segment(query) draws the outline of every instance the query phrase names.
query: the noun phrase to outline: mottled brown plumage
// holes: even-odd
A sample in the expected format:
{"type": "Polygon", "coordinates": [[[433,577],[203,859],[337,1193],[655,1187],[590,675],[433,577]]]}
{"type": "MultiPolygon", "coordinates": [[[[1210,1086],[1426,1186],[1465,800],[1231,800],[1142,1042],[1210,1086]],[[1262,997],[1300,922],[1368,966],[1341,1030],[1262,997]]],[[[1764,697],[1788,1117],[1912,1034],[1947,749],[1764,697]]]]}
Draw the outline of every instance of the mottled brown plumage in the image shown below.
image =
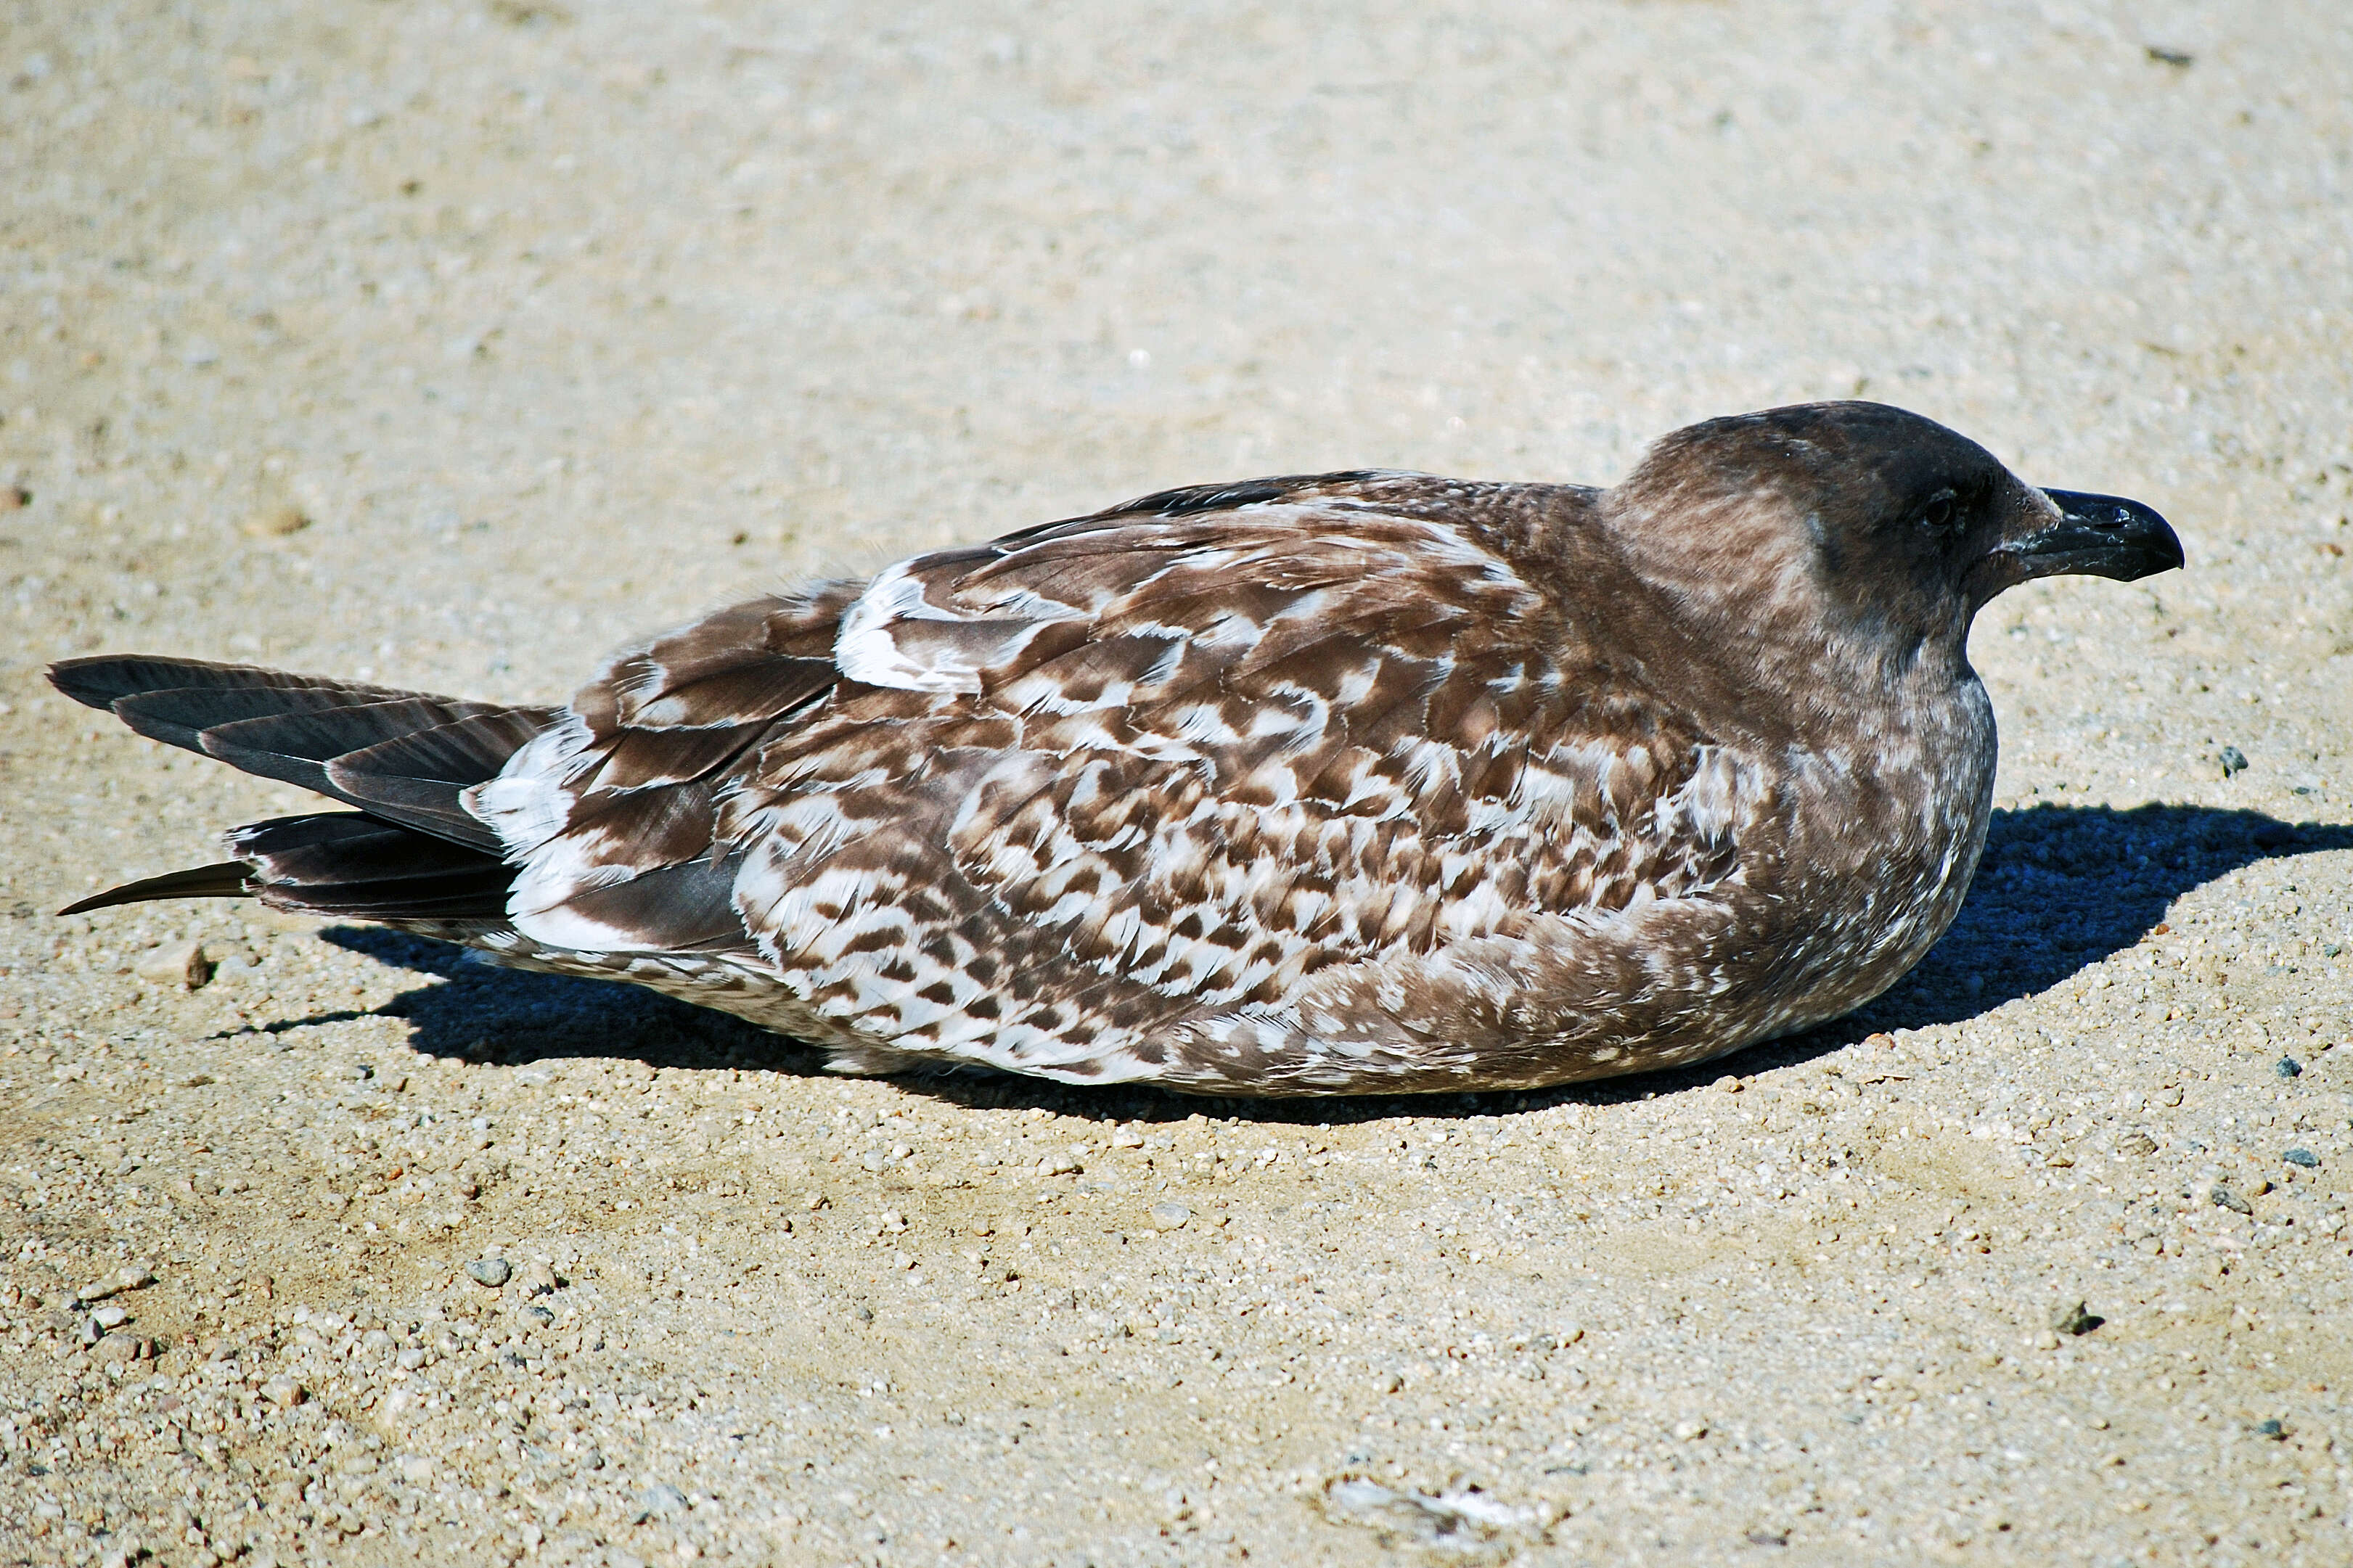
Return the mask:
{"type": "MultiPolygon", "coordinates": [[[[1535,1086],[1693,1061],[1837,1016],[1893,984],[1950,924],[1983,844],[1996,752],[1990,707],[1963,652],[1970,616],[2003,586],[2057,569],[2130,577],[2181,563],[2163,521],[2128,501],[2029,489],[1978,447],[1915,415],[1841,403],[1714,421],[1669,437],[1616,489],[1475,483],[1371,471],[1181,490],[723,612],[621,655],[560,714],[304,684],[303,727],[352,740],[296,747],[305,781],[369,814],[244,828],[231,845],[266,901],[379,919],[468,942],[503,963],[647,983],[825,1045],[849,1071],[950,1059],[1084,1082],[1142,1079],[1217,1094],[1301,1094],[1535,1086]],[[437,873],[404,910],[380,865],[385,831],[418,838],[437,873]],[[372,861],[348,897],[320,860],[324,824],[364,824],[372,861]]],[[[289,679],[216,667],[117,660],[61,665],[59,685],[158,735],[251,765],[200,721],[209,703],[243,716],[289,679]]]]}

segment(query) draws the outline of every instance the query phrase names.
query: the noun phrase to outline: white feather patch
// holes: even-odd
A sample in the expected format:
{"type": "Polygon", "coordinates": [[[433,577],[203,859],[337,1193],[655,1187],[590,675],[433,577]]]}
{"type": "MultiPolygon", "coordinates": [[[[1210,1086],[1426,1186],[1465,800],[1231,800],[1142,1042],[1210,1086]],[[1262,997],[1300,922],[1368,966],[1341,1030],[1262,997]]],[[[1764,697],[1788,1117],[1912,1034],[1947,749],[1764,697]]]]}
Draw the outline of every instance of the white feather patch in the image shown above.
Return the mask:
{"type": "MultiPolygon", "coordinates": [[[[878,576],[842,616],[833,651],[836,666],[850,679],[878,687],[944,694],[976,694],[981,690],[981,671],[1011,660],[1043,626],[1077,616],[986,614],[938,606],[926,597],[926,583],[916,574],[930,560],[922,557],[892,565],[878,576]],[[901,638],[909,623],[945,624],[997,631],[999,635],[934,639],[901,638]],[[929,639],[928,647],[909,646],[929,639]]],[[[1043,611],[1051,604],[1030,594],[1012,602],[1043,611]]]]}

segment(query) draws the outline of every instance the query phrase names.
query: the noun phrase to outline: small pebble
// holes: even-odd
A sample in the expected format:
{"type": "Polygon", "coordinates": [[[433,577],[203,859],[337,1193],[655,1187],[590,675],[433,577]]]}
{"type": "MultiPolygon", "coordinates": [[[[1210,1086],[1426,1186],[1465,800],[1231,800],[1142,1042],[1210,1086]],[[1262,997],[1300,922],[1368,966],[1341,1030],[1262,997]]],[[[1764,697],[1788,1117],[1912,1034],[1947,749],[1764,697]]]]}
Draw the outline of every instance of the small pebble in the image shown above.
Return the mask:
{"type": "Polygon", "coordinates": [[[2284,1057],[2275,1065],[2274,1071],[2277,1076],[2283,1079],[2294,1079],[2301,1076],[2304,1070],[2303,1065],[2293,1058],[2284,1057]]]}
{"type": "Polygon", "coordinates": [[[673,1518],[687,1511],[690,1504],[685,1494],[670,1485],[656,1483],[640,1493],[639,1501],[648,1518],[673,1518]]]}
{"type": "Polygon", "coordinates": [[[2274,1440],[2284,1440],[2288,1433],[2284,1423],[2276,1419],[2268,1419],[2255,1425],[2252,1429],[2256,1435],[2274,1440]]]}
{"type": "Polygon", "coordinates": [[[2235,746],[2226,745],[2221,749],[2218,757],[2223,775],[2226,779],[2247,768],[2249,764],[2246,755],[2235,746]]]}
{"type": "Polygon", "coordinates": [[[2252,1204],[2227,1187],[2218,1184],[2211,1189],[2211,1200],[2213,1205],[2243,1215],[2253,1215],[2252,1204]]]}
{"type": "Polygon", "coordinates": [[[2116,1146],[2119,1154],[2135,1157],[2144,1157],[2156,1153],[2159,1145],[2145,1133],[2135,1132],[2120,1139],[2116,1146]]]}
{"type": "Polygon", "coordinates": [[[2104,1317],[2089,1312],[2086,1302],[2079,1301],[2058,1311],[2052,1320],[2054,1332],[2079,1337],[2099,1328],[2105,1321],[2104,1317]]]}
{"type": "Polygon", "coordinates": [[[90,1313],[90,1321],[98,1325],[101,1331],[109,1331],[130,1321],[130,1313],[119,1304],[111,1303],[98,1308],[90,1313]]]}
{"type": "Polygon", "coordinates": [[[2322,1162],[2312,1151],[2299,1147],[2284,1150],[2282,1158],[2287,1163],[2307,1169],[2316,1169],[2322,1162]]]}
{"type": "Polygon", "coordinates": [[[282,1373],[271,1377],[261,1384],[260,1394],[269,1402],[281,1407],[290,1408],[303,1402],[308,1394],[301,1384],[291,1377],[282,1373]]]}
{"type": "MultiPolygon", "coordinates": [[[[560,1288],[562,1282],[550,1264],[543,1260],[533,1260],[525,1265],[517,1276],[519,1286],[527,1298],[552,1293],[560,1288]]],[[[504,1268],[504,1259],[497,1260],[504,1268]]]]}
{"type": "Polygon", "coordinates": [[[250,517],[245,525],[245,531],[250,536],[259,538],[287,537],[309,528],[312,520],[299,507],[290,502],[266,508],[250,517]]]}
{"type": "Polygon", "coordinates": [[[155,1276],[150,1268],[142,1265],[134,1264],[124,1266],[99,1280],[80,1288],[74,1295],[82,1303],[94,1303],[125,1291],[138,1289],[155,1283],[155,1276]]]}
{"type": "Polygon", "coordinates": [[[1186,1205],[1171,1201],[1154,1205],[1149,1212],[1151,1220],[1157,1228],[1165,1231],[1181,1228],[1189,1221],[1192,1213],[1186,1205]]]}
{"type": "Polygon", "coordinates": [[[486,1258],[468,1263],[464,1268],[465,1274],[485,1288],[497,1289],[504,1286],[513,1275],[512,1265],[503,1258],[486,1258]]]}
{"type": "Polygon", "coordinates": [[[212,979],[216,966],[201,943],[191,940],[164,943],[142,955],[133,964],[135,975],[153,984],[176,985],[190,990],[201,988],[212,979]]]}

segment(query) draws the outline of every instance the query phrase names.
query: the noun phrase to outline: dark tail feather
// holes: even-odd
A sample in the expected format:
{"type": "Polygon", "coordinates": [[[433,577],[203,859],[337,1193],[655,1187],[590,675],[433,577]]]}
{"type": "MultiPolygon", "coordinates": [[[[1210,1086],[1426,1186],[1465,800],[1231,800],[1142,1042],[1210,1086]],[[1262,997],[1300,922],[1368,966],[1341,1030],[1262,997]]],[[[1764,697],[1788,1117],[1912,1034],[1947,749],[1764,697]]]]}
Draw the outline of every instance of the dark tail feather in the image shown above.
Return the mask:
{"type": "Polygon", "coordinates": [[[299,785],[419,832],[488,851],[500,848],[494,834],[463,809],[461,791],[495,775],[513,752],[556,721],[555,710],[513,708],[248,667],[144,656],[102,656],[59,662],[48,671],[53,686],[88,706],[110,710],[138,733],[225,761],[245,772],[299,785]]]}
{"type": "Polygon", "coordinates": [[[554,722],[554,712],[540,709],[491,709],[406,733],[364,749],[344,752],[324,764],[332,793],[375,815],[496,853],[503,848],[494,834],[463,807],[462,791],[497,776],[512,755],[554,722]]]}
{"type": "Polygon", "coordinates": [[[497,857],[355,813],[324,813],[265,821],[231,830],[226,846],[249,868],[262,902],[273,908],[319,916],[378,921],[502,920],[514,871],[497,857]]]}
{"type": "MultiPolygon", "coordinates": [[[[48,668],[48,679],[59,691],[88,706],[103,709],[126,697],[178,689],[225,694],[238,691],[278,691],[290,703],[309,693],[332,694],[351,702],[369,702],[416,695],[397,689],[251,667],[159,656],[106,655],[58,661],[48,668]]],[[[258,707],[242,717],[276,710],[258,707]]],[[[191,741],[173,742],[197,750],[191,741]]]]}
{"type": "Polygon", "coordinates": [[[362,814],[318,814],[253,825],[231,833],[227,846],[239,861],[132,883],[72,905],[69,913],[157,898],[253,895],[273,907],[322,915],[379,920],[497,919],[512,879],[494,833],[464,809],[463,791],[495,776],[515,752],[556,721],[557,710],[506,707],[248,667],[147,656],[104,656],[59,662],[48,673],[57,689],[89,706],[109,710],[141,734],[225,761],[245,772],[291,783],[359,808],[362,814]]]}
{"type": "Polygon", "coordinates": [[[251,898],[257,888],[251,869],[244,861],[229,861],[162,875],[130,883],[77,901],[57,911],[61,917],[113,906],[173,898],[208,897],[251,898]]]}
{"type": "Polygon", "coordinates": [[[498,858],[356,813],[337,812],[273,819],[232,829],[226,840],[238,859],[146,879],[81,900],[58,911],[61,916],[150,900],[191,897],[253,897],[270,908],[323,917],[384,921],[501,920],[513,871],[498,858]]]}

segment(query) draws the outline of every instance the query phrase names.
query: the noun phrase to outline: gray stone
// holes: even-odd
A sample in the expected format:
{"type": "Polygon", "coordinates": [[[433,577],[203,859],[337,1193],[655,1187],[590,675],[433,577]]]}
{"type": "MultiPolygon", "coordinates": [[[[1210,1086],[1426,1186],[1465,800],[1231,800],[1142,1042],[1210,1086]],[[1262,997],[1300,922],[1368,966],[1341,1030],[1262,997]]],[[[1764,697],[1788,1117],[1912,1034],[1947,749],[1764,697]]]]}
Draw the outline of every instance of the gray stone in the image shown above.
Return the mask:
{"type": "Polygon", "coordinates": [[[2321,1163],[2318,1157],[2310,1150],[2300,1147],[2294,1147],[2284,1151],[2281,1158],[2287,1163],[2307,1169],[2318,1168],[2321,1163]]]}
{"type": "Polygon", "coordinates": [[[1150,1217],[1156,1227],[1165,1231],[1181,1228],[1189,1221],[1191,1215],[1189,1208],[1182,1203],[1168,1201],[1154,1205],[1150,1211],[1150,1217]]]}
{"type": "Polygon", "coordinates": [[[485,1288],[497,1289],[504,1286],[513,1275],[512,1266],[504,1258],[486,1258],[468,1263],[464,1268],[465,1274],[485,1288]]]}

